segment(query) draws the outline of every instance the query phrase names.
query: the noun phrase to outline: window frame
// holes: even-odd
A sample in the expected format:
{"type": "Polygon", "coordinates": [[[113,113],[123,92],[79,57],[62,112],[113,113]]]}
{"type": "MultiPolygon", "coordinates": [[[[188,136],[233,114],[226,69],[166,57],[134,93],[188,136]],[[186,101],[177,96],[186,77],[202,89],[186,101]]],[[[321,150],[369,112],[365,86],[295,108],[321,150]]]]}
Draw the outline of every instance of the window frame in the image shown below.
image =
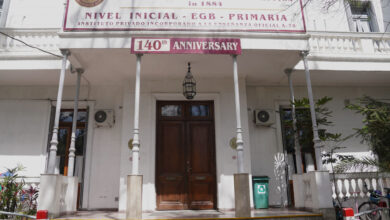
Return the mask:
{"type": "Polygon", "coordinates": [[[358,26],[354,24],[356,20],[358,24],[360,21],[367,20],[369,25],[370,31],[364,33],[375,32],[379,32],[379,26],[378,21],[376,15],[375,9],[373,6],[373,2],[370,0],[356,0],[353,2],[357,2],[362,4],[367,11],[367,15],[359,19],[359,16],[362,16],[363,14],[359,15],[357,14],[353,14],[352,9],[353,5],[347,0],[345,0],[345,5],[347,18],[349,27],[351,32],[358,32],[360,33],[364,31],[361,31],[362,26],[359,27],[359,23],[358,26]]]}
{"type": "Polygon", "coordinates": [[[6,25],[6,23],[8,15],[9,8],[10,2],[10,0],[3,0],[3,4],[0,10],[0,27],[5,27],[6,25]]]}
{"type": "MultiPolygon", "coordinates": [[[[282,115],[284,111],[291,111],[292,107],[289,105],[279,105],[279,110],[280,130],[280,136],[283,149],[283,151],[293,156],[293,173],[296,173],[298,164],[296,162],[295,141],[295,135],[293,138],[293,152],[288,152],[287,139],[286,132],[286,128],[293,129],[292,126],[290,126],[284,123],[282,115]]],[[[303,171],[304,173],[308,172],[307,167],[306,154],[310,154],[313,161],[313,164],[316,170],[316,162],[315,151],[314,142],[312,142],[311,145],[310,149],[307,148],[304,150],[301,145],[301,154],[303,171]]],[[[298,107],[297,106],[296,111],[303,110],[310,112],[310,108],[302,108],[298,107]]],[[[312,126],[311,125],[305,125],[305,127],[310,128],[311,131],[312,126]]]]}

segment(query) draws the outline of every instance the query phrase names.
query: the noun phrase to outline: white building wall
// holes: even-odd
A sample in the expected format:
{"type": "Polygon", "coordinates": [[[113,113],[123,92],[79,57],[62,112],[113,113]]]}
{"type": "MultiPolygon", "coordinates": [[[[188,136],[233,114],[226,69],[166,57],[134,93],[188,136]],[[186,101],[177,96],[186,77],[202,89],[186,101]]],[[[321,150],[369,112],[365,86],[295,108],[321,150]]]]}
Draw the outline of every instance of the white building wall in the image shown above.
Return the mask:
{"type": "Polygon", "coordinates": [[[382,0],[382,10],[384,25],[384,31],[386,32],[390,32],[390,0],[382,0]]]}
{"type": "MultiPolygon", "coordinates": [[[[329,1],[302,0],[304,7],[304,11],[307,31],[315,31],[338,32],[351,32],[348,21],[351,19],[351,15],[346,10],[350,10],[347,1],[343,0],[329,1]],[[309,2],[306,5],[305,2],[309,2]]],[[[371,2],[372,10],[375,16],[373,19],[375,19],[378,25],[378,32],[384,32],[384,25],[383,21],[385,15],[385,21],[388,14],[385,7],[382,11],[382,6],[386,6],[388,0],[368,0],[371,2]]]]}
{"type": "MultiPolygon", "coordinates": [[[[51,86],[29,87],[22,87],[14,86],[12,87],[0,86],[0,172],[2,172],[4,166],[11,167],[15,164],[20,163],[27,167],[26,176],[38,176],[45,171],[46,155],[50,118],[50,100],[55,100],[57,95],[57,87],[51,86]]],[[[121,109],[122,103],[122,86],[98,86],[90,88],[90,92],[88,92],[88,88],[83,86],[80,95],[80,108],[87,106],[83,100],[88,99],[92,104],[88,106],[92,109],[89,119],[93,119],[94,109],[114,109],[116,118],[116,124],[111,128],[93,128],[88,131],[87,152],[85,164],[85,184],[84,191],[83,208],[95,209],[100,208],[118,208],[118,203],[116,200],[119,190],[119,168],[121,127],[122,125],[121,121],[122,115],[121,109]]],[[[73,102],[75,91],[75,87],[65,87],[62,108],[73,109],[73,102]]],[[[95,123],[93,120],[89,123],[95,123]]]]}
{"type": "Polygon", "coordinates": [[[116,122],[112,128],[94,128],[94,135],[91,159],[92,159],[90,174],[89,194],[88,209],[107,208],[117,208],[118,206],[119,178],[120,152],[122,120],[122,113],[121,109],[122,103],[122,86],[108,86],[106,87],[102,87],[91,93],[91,99],[96,100],[95,110],[102,109],[114,109],[116,122]]]}
{"type": "MultiPolygon", "coordinates": [[[[216,150],[217,178],[217,200],[219,209],[234,209],[234,197],[233,174],[237,172],[237,168],[236,151],[230,148],[229,140],[236,135],[236,125],[233,78],[221,78],[219,79],[197,79],[197,89],[198,93],[194,100],[214,100],[215,110],[216,150]]],[[[156,210],[155,169],[155,137],[156,123],[155,119],[156,111],[156,100],[185,100],[182,94],[181,80],[155,80],[157,81],[143,80],[141,76],[140,120],[140,172],[143,176],[143,211],[156,210]]],[[[132,133],[133,125],[133,112],[134,94],[133,81],[131,81],[124,91],[123,110],[123,128],[122,133],[121,156],[120,198],[119,211],[125,210],[126,204],[126,176],[131,173],[131,152],[128,148],[128,141],[133,137],[132,133]]],[[[241,115],[245,146],[244,154],[245,160],[245,172],[251,173],[250,154],[250,148],[247,119],[246,98],[245,85],[243,79],[240,84],[241,115]]]]}
{"type": "Polygon", "coordinates": [[[389,16],[384,14],[388,14],[390,11],[383,11],[383,6],[387,4],[387,3],[385,2],[389,0],[371,0],[371,1],[373,8],[373,13],[374,13],[377,20],[378,28],[377,32],[383,32],[385,31],[384,20],[384,16],[389,16]]]}
{"type": "MultiPolygon", "coordinates": [[[[334,126],[328,128],[330,132],[341,133],[344,137],[354,133],[353,128],[358,128],[362,127],[362,117],[354,112],[344,108],[346,99],[353,103],[358,98],[367,95],[377,99],[390,99],[390,89],[385,87],[381,88],[375,87],[313,87],[314,98],[321,98],[325,96],[331,97],[334,99],[326,106],[333,111],[333,117],[329,119],[334,122],[334,126]]],[[[270,205],[280,205],[280,194],[277,193],[275,177],[273,169],[273,157],[276,153],[284,151],[281,139],[280,121],[278,117],[275,124],[269,127],[256,126],[251,122],[253,118],[253,113],[249,113],[249,127],[250,131],[252,175],[265,175],[270,176],[270,205]]],[[[280,105],[289,105],[289,87],[284,87],[247,86],[248,109],[273,109],[278,112],[280,105]]],[[[358,138],[351,138],[342,144],[347,148],[340,151],[341,152],[356,155],[368,155],[369,148],[366,144],[362,144],[358,138]]],[[[297,99],[308,96],[306,87],[295,87],[295,95],[297,99]]]]}
{"type": "Polygon", "coordinates": [[[32,1],[24,0],[9,0],[10,4],[8,10],[8,14],[5,27],[10,28],[58,28],[62,27],[62,24],[64,12],[65,0],[36,0],[32,1]]]}
{"type": "Polygon", "coordinates": [[[307,31],[329,31],[346,32],[350,32],[349,28],[347,16],[345,9],[344,1],[340,0],[336,1],[333,5],[331,5],[328,9],[326,1],[306,0],[302,0],[304,7],[304,12],[307,31]]]}
{"type": "Polygon", "coordinates": [[[50,101],[18,100],[0,100],[0,173],[6,172],[6,168],[13,168],[19,165],[21,165],[26,168],[19,174],[38,178],[45,168],[47,143],[50,108],[50,101]]]}

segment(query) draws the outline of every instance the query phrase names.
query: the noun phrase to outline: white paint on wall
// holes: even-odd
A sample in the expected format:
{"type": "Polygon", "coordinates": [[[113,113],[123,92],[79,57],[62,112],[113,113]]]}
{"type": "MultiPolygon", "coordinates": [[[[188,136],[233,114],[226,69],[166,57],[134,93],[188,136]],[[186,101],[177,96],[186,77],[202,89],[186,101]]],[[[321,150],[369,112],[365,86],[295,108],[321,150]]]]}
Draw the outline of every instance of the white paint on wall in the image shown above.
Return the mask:
{"type": "Polygon", "coordinates": [[[47,143],[47,135],[49,120],[50,106],[48,101],[9,100],[0,100],[0,173],[5,172],[5,168],[14,168],[19,164],[27,168],[20,174],[24,175],[37,177],[44,172],[45,164],[45,158],[47,143]]]}
{"type": "Polygon", "coordinates": [[[381,1],[382,3],[382,10],[384,25],[384,32],[390,32],[390,0],[383,0],[381,1]]]}
{"type": "MultiPolygon", "coordinates": [[[[122,87],[120,86],[115,87],[109,86],[100,86],[91,90],[91,99],[95,99],[95,111],[101,109],[114,109],[116,122],[112,128],[94,128],[93,133],[93,143],[91,155],[91,170],[85,172],[90,178],[90,183],[87,187],[89,191],[88,204],[87,208],[91,209],[108,208],[117,208],[119,203],[115,200],[118,196],[119,176],[119,161],[120,153],[119,149],[120,145],[122,111],[121,112],[122,98],[122,87]]],[[[94,111],[89,113],[93,115],[94,111]]],[[[94,123],[94,121],[90,121],[90,123],[94,123]]]]}
{"type": "Polygon", "coordinates": [[[306,25],[308,31],[328,31],[345,32],[349,32],[348,20],[345,9],[344,0],[339,0],[329,7],[328,6],[329,2],[325,1],[302,0],[303,3],[308,2],[305,7],[304,10],[306,25]]]}
{"type": "Polygon", "coordinates": [[[24,0],[10,0],[10,4],[8,10],[8,14],[6,22],[6,27],[9,28],[60,28],[62,25],[62,21],[64,13],[64,0],[36,0],[32,1],[24,0]]]}

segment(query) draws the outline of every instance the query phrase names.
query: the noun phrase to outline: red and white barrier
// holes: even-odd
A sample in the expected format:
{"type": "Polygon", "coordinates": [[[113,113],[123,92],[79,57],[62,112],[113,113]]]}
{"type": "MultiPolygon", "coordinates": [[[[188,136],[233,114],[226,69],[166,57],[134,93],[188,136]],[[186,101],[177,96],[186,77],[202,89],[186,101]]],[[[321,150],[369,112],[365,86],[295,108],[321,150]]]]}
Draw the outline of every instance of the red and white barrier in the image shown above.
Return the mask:
{"type": "Polygon", "coordinates": [[[48,216],[48,210],[38,210],[36,215],[36,219],[38,220],[39,219],[49,219],[48,216]]]}
{"type": "Polygon", "coordinates": [[[354,210],[351,208],[343,208],[343,219],[346,220],[353,220],[355,219],[354,214],[354,210]]]}

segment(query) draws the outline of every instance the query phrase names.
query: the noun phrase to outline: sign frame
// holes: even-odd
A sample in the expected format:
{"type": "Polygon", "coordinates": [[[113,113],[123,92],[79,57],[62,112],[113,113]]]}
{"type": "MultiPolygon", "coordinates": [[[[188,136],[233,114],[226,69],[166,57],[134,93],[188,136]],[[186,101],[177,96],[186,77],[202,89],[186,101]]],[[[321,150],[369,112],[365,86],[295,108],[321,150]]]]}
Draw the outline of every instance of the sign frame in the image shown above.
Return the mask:
{"type": "Polygon", "coordinates": [[[247,29],[243,28],[237,29],[209,29],[191,28],[187,29],[177,28],[154,28],[156,29],[148,28],[104,28],[87,28],[71,27],[67,27],[67,23],[69,14],[69,3],[71,0],[67,0],[67,2],[63,26],[63,31],[67,32],[88,31],[95,31],[93,32],[102,31],[155,31],[159,32],[170,31],[177,31],[182,32],[180,31],[199,32],[231,32],[235,33],[239,32],[258,33],[306,33],[307,31],[306,22],[303,7],[302,0],[298,0],[301,12],[302,22],[302,30],[294,30],[272,29],[247,29]]]}
{"type": "Polygon", "coordinates": [[[131,54],[218,54],[237,55],[241,55],[242,51],[241,44],[241,39],[237,38],[176,38],[167,38],[161,37],[163,38],[155,37],[133,37],[131,40],[131,54]],[[216,43],[223,44],[221,43],[230,44],[235,44],[236,49],[228,50],[208,49],[198,48],[200,49],[195,48],[189,49],[176,49],[173,47],[181,42],[190,42],[191,46],[200,47],[206,46],[210,46],[210,42],[214,45],[216,43]],[[153,48],[155,40],[160,41],[169,41],[169,50],[166,49],[158,51],[153,48]],[[149,41],[149,48],[152,49],[144,50],[140,49],[136,50],[135,48],[139,41],[143,45],[142,40],[149,41]]]}

